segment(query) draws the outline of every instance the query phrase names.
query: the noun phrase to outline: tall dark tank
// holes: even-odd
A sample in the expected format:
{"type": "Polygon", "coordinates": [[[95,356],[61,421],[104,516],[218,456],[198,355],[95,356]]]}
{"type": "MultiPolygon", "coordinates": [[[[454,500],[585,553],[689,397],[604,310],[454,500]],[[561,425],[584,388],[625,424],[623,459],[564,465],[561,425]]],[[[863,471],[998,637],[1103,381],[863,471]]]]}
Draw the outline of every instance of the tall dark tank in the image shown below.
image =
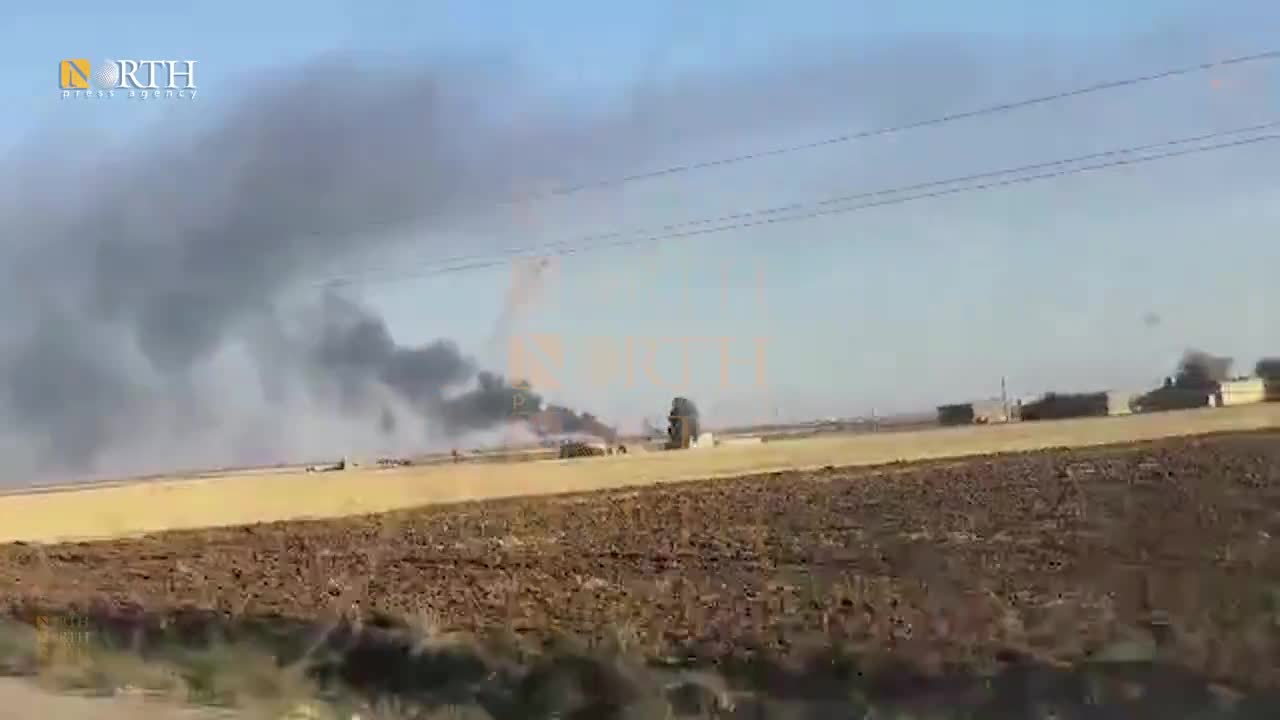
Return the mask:
{"type": "Polygon", "coordinates": [[[687,449],[700,433],[699,413],[695,404],[689,398],[677,397],[672,400],[672,406],[668,418],[668,438],[667,447],[673,449],[687,449]]]}

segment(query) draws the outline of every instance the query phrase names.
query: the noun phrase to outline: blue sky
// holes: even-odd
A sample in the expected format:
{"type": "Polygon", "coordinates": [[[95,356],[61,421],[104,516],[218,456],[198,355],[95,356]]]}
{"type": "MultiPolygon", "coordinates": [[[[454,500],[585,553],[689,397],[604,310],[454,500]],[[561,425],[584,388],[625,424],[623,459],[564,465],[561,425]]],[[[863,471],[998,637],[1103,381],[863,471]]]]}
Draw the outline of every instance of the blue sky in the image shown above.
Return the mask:
{"type": "MultiPolygon", "coordinates": [[[[903,411],[997,392],[1002,375],[1016,394],[1093,387],[1139,387],[1159,380],[1189,345],[1234,356],[1244,371],[1262,354],[1280,354],[1280,329],[1268,313],[1279,293],[1264,269],[1280,258],[1277,142],[1204,156],[863,212],[560,259],[495,340],[512,272],[502,269],[369,284],[354,291],[383,314],[401,343],[448,337],[498,371],[507,371],[511,347],[530,334],[557,336],[567,358],[546,384],[551,396],[628,425],[662,413],[677,372],[674,338],[697,337],[686,392],[701,401],[716,422],[903,411]],[[643,366],[645,345],[658,346],[653,377],[588,383],[591,347],[622,349],[643,366]],[[767,346],[762,383],[741,365],[722,383],[719,347],[745,356],[758,337],[767,346]],[[1141,322],[1147,312],[1162,317],[1154,328],[1141,322]]],[[[248,87],[269,88],[321,56],[429,64],[463,59],[518,76],[513,96],[487,99],[495,107],[524,103],[570,116],[631,118],[652,131],[640,158],[570,158],[537,181],[553,186],[776,147],[1271,47],[1280,12],[1261,2],[1220,3],[1156,0],[1119,3],[931,2],[715,2],[699,3],[291,3],[73,2],[17,9],[0,22],[0,79],[12,102],[0,118],[6,149],[18,154],[37,138],[77,132],[104,140],[56,163],[92,165],[94,152],[137,165],[182,156],[182,145],[245,103],[248,87]],[[198,60],[200,96],[193,102],[69,102],[59,98],[54,79],[58,58],[159,57],[198,60]]],[[[509,210],[475,211],[446,227],[416,227],[370,256],[336,258],[338,269],[387,264],[403,269],[470,247],[485,251],[672,223],[1203,133],[1280,118],[1279,62],[1190,77],[979,120],[584,193],[509,210]]],[[[335,104],[353,96],[340,79],[320,90],[335,104]]],[[[611,153],[627,134],[601,120],[611,153]]]]}
{"type": "Polygon", "coordinates": [[[162,112],[154,107],[80,109],[71,120],[49,86],[58,58],[177,57],[198,59],[209,106],[200,112],[216,112],[246,77],[262,77],[286,65],[335,51],[403,55],[410,58],[463,52],[517,57],[544,84],[589,98],[619,92],[622,87],[693,69],[728,66],[811,45],[877,42],[903,34],[942,33],[994,34],[1015,38],[1029,33],[1089,37],[1140,31],[1197,5],[1189,0],[1138,0],[1116,8],[1097,3],[1036,7],[1012,0],[980,3],[928,2],[905,4],[813,0],[798,7],[778,3],[717,0],[702,3],[650,2],[616,6],[587,2],[424,2],[203,3],[127,2],[109,4],[73,0],[55,5],[28,4],[0,21],[6,63],[0,76],[16,96],[30,98],[17,113],[8,113],[3,126],[21,132],[45,122],[99,125],[115,130],[154,120],[162,112]]]}

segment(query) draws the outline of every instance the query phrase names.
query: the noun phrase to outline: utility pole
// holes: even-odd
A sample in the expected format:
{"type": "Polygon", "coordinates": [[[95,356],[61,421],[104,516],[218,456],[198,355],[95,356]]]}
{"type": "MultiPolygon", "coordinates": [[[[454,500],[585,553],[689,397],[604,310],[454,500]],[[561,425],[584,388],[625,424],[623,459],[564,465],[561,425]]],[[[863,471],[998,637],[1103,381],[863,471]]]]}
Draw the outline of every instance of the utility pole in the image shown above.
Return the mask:
{"type": "Polygon", "coordinates": [[[1008,422],[1010,418],[1010,410],[1008,402],[1007,393],[1006,380],[1003,375],[1001,378],[1001,396],[1003,416],[1006,422],[1008,422]]]}

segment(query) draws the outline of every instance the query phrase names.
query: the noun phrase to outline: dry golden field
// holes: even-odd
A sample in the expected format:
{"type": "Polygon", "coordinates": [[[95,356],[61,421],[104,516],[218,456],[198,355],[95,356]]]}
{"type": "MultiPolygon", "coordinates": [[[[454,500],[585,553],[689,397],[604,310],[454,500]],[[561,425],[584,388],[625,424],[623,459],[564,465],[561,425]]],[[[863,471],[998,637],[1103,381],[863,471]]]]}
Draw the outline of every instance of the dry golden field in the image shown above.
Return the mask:
{"type": "MultiPolygon", "coordinates": [[[[1280,432],[1275,429],[884,466],[785,472],[557,497],[530,497],[427,507],[361,517],[170,532],[96,543],[0,545],[0,606],[8,607],[9,642],[0,616],[0,668],[84,692],[142,689],[175,702],[263,709],[251,718],[548,720],[668,720],[678,717],[802,720],[817,717],[990,718],[1083,717],[1238,719],[1280,716],[1280,558],[1280,432]],[[337,714],[281,715],[283,709],[326,702],[337,714]],[[364,707],[382,702],[412,706],[393,715],[366,713],[364,707]]],[[[103,718],[114,702],[86,711],[103,718]]]]}
{"type": "Polygon", "coordinates": [[[332,518],[434,504],[507,497],[559,494],[796,469],[865,465],[1063,447],[1081,447],[1207,433],[1280,427],[1280,403],[1120,417],[860,435],[845,435],[682,452],[658,452],[575,460],[356,469],[340,472],[248,472],[215,477],[164,479],[0,496],[0,542],[44,542],[125,537],[166,530],[240,525],[281,520],[332,518]]]}
{"type": "MultiPolygon", "coordinates": [[[[169,703],[145,708],[172,718],[182,702],[267,712],[236,717],[406,720],[709,717],[791,720],[816,717],[1072,717],[1247,718],[1280,716],[1280,553],[1280,439],[1274,407],[1175,415],[825,439],[634,457],[309,474],[265,474],[173,482],[154,516],[178,506],[194,522],[200,496],[251,481],[269,485],[268,500],[293,490],[304,509],[325,511],[325,493],[309,493],[299,482],[388,503],[369,491],[391,488],[416,509],[335,519],[175,531],[93,543],[0,545],[0,675],[16,673],[79,692],[145,691],[169,703]],[[734,473],[737,467],[754,475],[581,494],[431,505],[442,500],[521,492],[527,495],[734,473]],[[872,467],[833,466],[1067,445],[1095,445],[872,467]],[[303,703],[321,715],[280,714],[303,703]],[[386,702],[396,714],[365,712],[386,702]],[[786,464],[820,469],[776,472],[786,464]]],[[[0,717],[142,716],[119,701],[78,701],[0,685],[0,717]]],[[[253,489],[242,485],[203,517],[222,523],[253,510],[253,489]]],[[[113,496],[141,485],[9,497],[32,503],[113,496]]]]}

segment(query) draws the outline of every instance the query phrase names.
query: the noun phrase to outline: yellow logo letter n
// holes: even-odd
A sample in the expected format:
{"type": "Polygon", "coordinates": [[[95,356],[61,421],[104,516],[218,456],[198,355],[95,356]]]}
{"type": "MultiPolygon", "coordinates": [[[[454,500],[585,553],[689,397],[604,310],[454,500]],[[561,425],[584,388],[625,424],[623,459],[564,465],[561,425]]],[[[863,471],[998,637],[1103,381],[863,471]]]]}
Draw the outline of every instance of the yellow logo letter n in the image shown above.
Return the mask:
{"type": "Polygon", "coordinates": [[[86,59],[69,59],[60,61],[60,85],[62,89],[75,90],[89,89],[90,62],[86,59]]]}

